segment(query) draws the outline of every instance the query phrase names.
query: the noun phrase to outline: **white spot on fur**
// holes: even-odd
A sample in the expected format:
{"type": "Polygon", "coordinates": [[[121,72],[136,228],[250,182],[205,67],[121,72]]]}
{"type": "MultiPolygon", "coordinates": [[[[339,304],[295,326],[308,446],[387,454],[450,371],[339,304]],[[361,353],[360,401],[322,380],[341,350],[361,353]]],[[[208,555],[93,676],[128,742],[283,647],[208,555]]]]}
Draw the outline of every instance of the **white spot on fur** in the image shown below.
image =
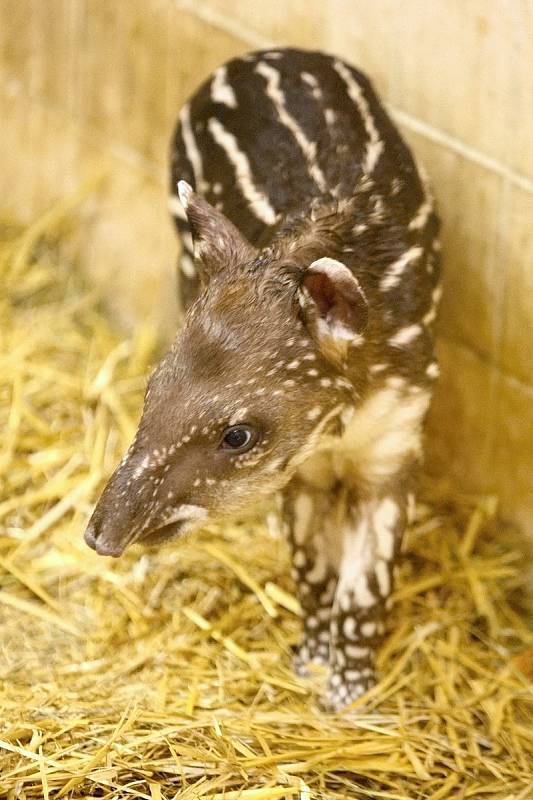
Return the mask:
{"type": "Polygon", "coordinates": [[[194,245],[192,236],[190,232],[186,231],[180,234],[181,241],[184,247],[188,253],[194,253],[194,245]]]}
{"type": "Polygon", "coordinates": [[[201,192],[204,186],[202,159],[192,131],[190,117],[190,107],[187,103],[181,110],[180,115],[181,131],[186,153],[187,159],[191,165],[197,190],[201,192]]]}
{"type": "Polygon", "coordinates": [[[313,504],[311,499],[306,493],[300,493],[297,497],[294,503],[294,539],[297,544],[303,544],[307,537],[313,513],[313,504]]]}
{"type": "Polygon", "coordinates": [[[438,306],[441,300],[443,291],[443,288],[441,284],[438,284],[434,289],[432,293],[432,300],[435,305],[438,306]]]}
{"type": "Polygon", "coordinates": [[[390,498],[385,498],[379,503],[377,507],[372,513],[377,546],[377,554],[388,562],[392,559],[394,550],[394,530],[399,518],[399,508],[396,502],[390,498]]]}
{"type": "Polygon", "coordinates": [[[350,639],[354,637],[357,628],[355,620],[353,617],[346,617],[344,621],[343,628],[343,632],[346,637],[350,639]]]}
{"type": "Polygon", "coordinates": [[[378,363],[371,366],[370,367],[370,372],[373,374],[378,374],[384,371],[390,366],[386,363],[378,363]]]}
{"type": "Polygon", "coordinates": [[[312,569],[306,573],[305,578],[309,583],[314,584],[322,582],[325,578],[327,573],[327,560],[323,549],[318,549],[316,553],[314,565],[312,569]]]}
{"type": "Polygon", "coordinates": [[[227,81],[227,66],[220,66],[214,73],[211,85],[211,98],[213,102],[223,104],[232,108],[237,108],[237,100],[233,89],[227,81]]]}
{"type": "Polygon", "coordinates": [[[422,247],[415,245],[404,252],[397,260],[387,267],[385,273],[380,282],[380,291],[386,292],[395,287],[400,283],[401,277],[408,265],[419,259],[423,253],[422,247]]]}
{"type": "Polygon", "coordinates": [[[346,427],[352,420],[355,413],[355,406],[346,406],[343,410],[341,414],[341,421],[343,426],[346,427]]]}
{"type": "Polygon", "coordinates": [[[225,152],[235,171],[238,185],[252,210],[261,221],[270,226],[276,223],[276,213],[267,196],[255,186],[249,161],[245,153],[240,150],[235,136],[225,129],[220,121],[215,118],[211,118],[208,123],[208,128],[215,141],[225,152]]]}
{"type": "Polygon", "coordinates": [[[361,672],[357,670],[346,670],[344,674],[345,679],[351,682],[354,682],[360,680],[361,676],[361,672]]]}
{"type": "Polygon", "coordinates": [[[367,657],[369,654],[369,648],[348,644],[345,649],[346,653],[350,658],[359,659],[367,657]]]}
{"type": "Polygon", "coordinates": [[[351,382],[347,379],[342,377],[336,377],[335,380],[335,385],[340,388],[344,388],[349,390],[353,390],[353,386],[351,382]]]}
{"type": "Polygon", "coordinates": [[[283,458],[277,458],[273,460],[265,467],[265,471],[270,472],[274,472],[280,467],[283,462],[283,458]]]}
{"type": "Polygon", "coordinates": [[[285,96],[280,87],[281,76],[278,70],[263,62],[259,62],[256,67],[256,72],[264,77],[267,83],[266,90],[267,95],[272,101],[278,114],[280,122],[292,133],[308,164],[309,173],[320,190],[325,192],[327,187],[324,175],[316,161],[316,144],[309,141],[305,133],[296,120],[288,111],[286,107],[285,96]]]}
{"type": "Polygon", "coordinates": [[[427,198],[420,206],[408,226],[409,230],[415,230],[422,229],[427,222],[433,209],[433,203],[432,198],[427,198]]]}
{"type": "Polygon", "coordinates": [[[417,324],[412,324],[401,329],[391,337],[388,339],[388,344],[392,346],[401,348],[409,344],[423,332],[421,325],[417,324]]]}
{"type": "Polygon", "coordinates": [[[307,412],[306,417],[308,420],[313,421],[319,417],[321,413],[322,410],[320,406],[315,406],[307,412]]]}
{"type": "Polygon", "coordinates": [[[132,477],[133,479],[137,479],[142,476],[145,471],[150,467],[150,455],[146,455],[140,465],[134,470],[132,477]]]}
{"type": "Polygon", "coordinates": [[[376,601],[368,587],[367,574],[372,564],[373,556],[373,536],[367,519],[363,518],[355,524],[353,520],[349,520],[344,524],[343,539],[343,551],[337,592],[342,607],[344,597],[348,599],[353,591],[355,601],[355,607],[364,608],[374,605],[376,601]]]}
{"type": "Polygon", "coordinates": [[[402,188],[402,184],[401,180],[397,177],[393,178],[393,179],[391,183],[392,189],[391,194],[394,196],[398,194],[401,190],[402,188]]]}
{"type": "Polygon", "coordinates": [[[228,423],[230,425],[234,425],[241,422],[245,421],[245,419],[248,413],[248,408],[242,407],[235,412],[231,417],[228,423]]]}
{"type": "Polygon", "coordinates": [[[387,378],[386,383],[387,387],[399,389],[403,389],[407,386],[407,382],[405,378],[396,375],[392,375],[387,378]]]}
{"type": "Polygon", "coordinates": [[[384,145],[381,139],[373,117],[370,111],[369,105],[361,87],[345,64],[340,61],[336,60],[334,64],[334,68],[346,84],[348,94],[350,98],[356,105],[362,118],[366,132],[369,138],[366,148],[365,156],[363,160],[362,166],[364,174],[370,174],[374,169],[381,155],[384,145]]]}
{"type": "Polygon", "coordinates": [[[313,98],[319,102],[321,102],[323,97],[323,93],[316,78],[310,73],[302,72],[301,76],[305,83],[307,83],[310,87],[313,98]]]}
{"type": "Polygon", "coordinates": [[[435,320],[437,312],[436,306],[432,306],[422,319],[422,323],[426,326],[428,326],[435,320]]]}
{"type": "Polygon", "coordinates": [[[376,630],[376,626],[374,622],[363,622],[360,628],[362,636],[366,637],[370,637],[374,635],[376,630]]]}
{"type": "Polygon", "coordinates": [[[380,592],[383,597],[388,597],[391,588],[389,568],[386,562],[380,559],[375,563],[375,572],[380,592]]]}
{"type": "Polygon", "coordinates": [[[440,374],[440,370],[439,366],[437,362],[433,362],[426,368],[426,375],[431,378],[434,379],[438,378],[440,374]]]}

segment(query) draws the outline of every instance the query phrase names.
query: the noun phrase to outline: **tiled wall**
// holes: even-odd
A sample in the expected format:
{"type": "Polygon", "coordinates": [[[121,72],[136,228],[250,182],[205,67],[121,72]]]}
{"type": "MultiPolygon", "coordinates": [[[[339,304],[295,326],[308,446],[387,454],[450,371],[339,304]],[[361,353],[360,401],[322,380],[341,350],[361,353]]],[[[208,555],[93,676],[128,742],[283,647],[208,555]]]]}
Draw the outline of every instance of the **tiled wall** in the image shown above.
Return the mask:
{"type": "Polygon", "coordinates": [[[233,0],[5,0],[0,5],[0,165],[3,189],[0,205],[28,219],[86,179],[103,172],[106,181],[88,206],[78,242],[90,278],[102,286],[117,318],[130,323],[149,315],[171,330],[174,319],[172,280],[176,246],[166,210],[166,159],[169,138],[179,105],[211,69],[232,55],[274,43],[317,47],[336,52],[367,71],[432,178],[444,221],[445,290],[442,309],[440,350],[443,377],[430,422],[430,464],[455,477],[463,488],[498,490],[504,513],[533,531],[533,235],[533,4],[528,0],[273,0],[269,3],[233,0]]]}

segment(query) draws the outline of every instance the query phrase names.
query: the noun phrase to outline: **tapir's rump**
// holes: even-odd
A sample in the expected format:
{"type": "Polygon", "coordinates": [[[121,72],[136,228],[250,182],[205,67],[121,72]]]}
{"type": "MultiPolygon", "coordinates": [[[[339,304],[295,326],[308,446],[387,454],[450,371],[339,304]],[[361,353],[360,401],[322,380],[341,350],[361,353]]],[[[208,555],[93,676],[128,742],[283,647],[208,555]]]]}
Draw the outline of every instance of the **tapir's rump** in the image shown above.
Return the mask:
{"type": "Polygon", "coordinates": [[[187,317],[175,343],[151,377],[137,437],[103,493],[86,536],[88,544],[104,554],[118,555],[133,541],[161,542],[221,516],[243,513],[263,497],[278,493],[293,555],[293,568],[304,613],[304,639],[295,660],[298,671],[314,661],[330,668],[327,704],[340,709],[374,684],[374,653],[380,642],[415,471],[421,455],[422,426],[438,371],[433,352],[433,325],[440,294],[438,224],[430,192],[410,152],[363,74],[334,56],[292,49],[278,49],[244,55],[218,68],[181,110],[172,143],[170,208],[182,243],[178,279],[187,317]]]}

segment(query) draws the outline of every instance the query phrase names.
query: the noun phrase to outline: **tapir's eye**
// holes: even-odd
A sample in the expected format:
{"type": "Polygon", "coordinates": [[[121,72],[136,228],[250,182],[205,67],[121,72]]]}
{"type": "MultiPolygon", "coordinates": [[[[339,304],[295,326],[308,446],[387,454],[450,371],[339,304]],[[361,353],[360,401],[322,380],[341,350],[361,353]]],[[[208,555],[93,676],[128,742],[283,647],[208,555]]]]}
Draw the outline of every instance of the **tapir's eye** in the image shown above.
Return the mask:
{"type": "Polygon", "coordinates": [[[224,431],[223,437],[220,445],[222,449],[240,453],[245,452],[250,449],[256,444],[258,437],[258,431],[249,425],[243,424],[229,427],[224,431]]]}

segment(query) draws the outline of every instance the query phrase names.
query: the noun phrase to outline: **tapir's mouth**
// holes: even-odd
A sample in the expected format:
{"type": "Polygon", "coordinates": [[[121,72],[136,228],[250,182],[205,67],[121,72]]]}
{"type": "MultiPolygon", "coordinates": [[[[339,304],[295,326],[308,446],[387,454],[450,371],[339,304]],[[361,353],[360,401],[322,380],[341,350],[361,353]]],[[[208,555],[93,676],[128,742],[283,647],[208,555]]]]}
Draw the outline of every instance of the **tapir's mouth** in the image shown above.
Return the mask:
{"type": "Polygon", "coordinates": [[[84,536],[86,544],[93,549],[100,555],[109,556],[116,558],[120,557],[130,545],[139,543],[148,546],[155,546],[163,544],[179,536],[183,532],[183,528],[187,525],[187,521],[175,521],[170,523],[165,524],[160,527],[144,532],[139,536],[132,536],[130,539],[123,542],[116,542],[110,541],[106,538],[96,537],[91,526],[88,526],[84,536]]]}
{"type": "Polygon", "coordinates": [[[143,533],[135,542],[136,543],[151,547],[163,544],[173,539],[182,534],[188,522],[184,521],[177,521],[165,524],[160,527],[143,533]]]}
{"type": "Polygon", "coordinates": [[[140,544],[151,547],[160,545],[182,536],[197,529],[207,517],[205,510],[193,506],[183,507],[177,514],[177,518],[146,531],[134,539],[134,543],[140,544]]]}

